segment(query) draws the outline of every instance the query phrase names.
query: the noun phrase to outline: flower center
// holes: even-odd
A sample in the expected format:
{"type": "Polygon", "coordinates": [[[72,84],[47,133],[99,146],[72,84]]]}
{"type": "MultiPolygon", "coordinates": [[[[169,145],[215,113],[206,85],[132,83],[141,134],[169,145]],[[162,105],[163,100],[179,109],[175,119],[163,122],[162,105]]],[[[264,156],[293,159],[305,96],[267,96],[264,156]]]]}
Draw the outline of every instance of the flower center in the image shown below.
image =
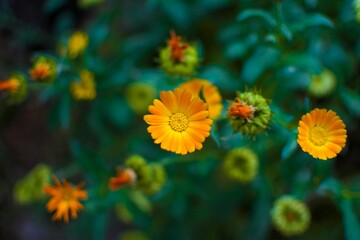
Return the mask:
{"type": "Polygon", "coordinates": [[[44,79],[49,76],[50,72],[50,68],[49,65],[45,64],[39,64],[38,67],[37,65],[33,71],[31,71],[31,75],[33,79],[44,79]]]}
{"type": "Polygon", "coordinates": [[[327,131],[322,127],[320,126],[316,126],[315,124],[310,130],[309,139],[314,145],[319,146],[320,146],[324,145],[327,141],[328,135],[327,131]]]}
{"type": "Polygon", "coordinates": [[[238,101],[231,104],[228,109],[228,115],[231,116],[238,118],[243,118],[249,122],[254,118],[255,109],[253,106],[249,105],[246,105],[248,104],[244,102],[240,102],[240,99],[235,99],[238,101]]]}
{"type": "Polygon", "coordinates": [[[294,210],[288,209],[285,212],[285,216],[286,220],[290,223],[295,222],[299,220],[299,216],[298,213],[293,211],[294,210]]]}
{"type": "Polygon", "coordinates": [[[66,201],[70,201],[73,195],[71,190],[64,190],[63,195],[63,200],[66,201]]]}
{"type": "Polygon", "coordinates": [[[188,126],[188,124],[189,122],[187,117],[182,113],[175,113],[170,116],[170,120],[169,123],[172,129],[176,131],[181,132],[185,130],[188,126]]]}

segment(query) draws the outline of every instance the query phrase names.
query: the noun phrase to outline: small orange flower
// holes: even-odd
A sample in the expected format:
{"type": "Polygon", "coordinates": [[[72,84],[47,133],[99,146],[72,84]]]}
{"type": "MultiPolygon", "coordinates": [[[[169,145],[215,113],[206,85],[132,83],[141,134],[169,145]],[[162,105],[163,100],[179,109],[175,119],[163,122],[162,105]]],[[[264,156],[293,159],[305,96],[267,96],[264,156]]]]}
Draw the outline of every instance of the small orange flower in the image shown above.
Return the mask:
{"type": "Polygon", "coordinates": [[[79,199],[83,200],[87,200],[87,191],[82,189],[84,184],[85,183],[81,183],[74,188],[70,183],[63,179],[63,185],[54,175],[53,179],[55,183],[55,186],[45,186],[44,192],[52,197],[47,204],[46,207],[49,212],[55,212],[52,218],[54,220],[59,220],[63,219],[67,224],[69,220],[69,211],[72,218],[77,218],[77,211],[83,209],[83,205],[79,201],[79,199]]]}
{"type": "Polygon", "coordinates": [[[228,115],[231,116],[239,118],[239,117],[243,118],[249,122],[254,118],[254,114],[256,109],[252,106],[251,105],[247,105],[247,103],[243,102],[241,102],[239,98],[236,98],[236,101],[238,101],[233,103],[229,106],[228,111],[228,115]]]}
{"type": "Polygon", "coordinates": [[[136,181],[136,174],[132,169],[128,168],[123,169],[120,167],[118,167],[117,171],[117,175],[114,177],[110,178],[109,185],[109,189],[113,191],[117,190],[122,187],[133,183],[136,181]]]}
{"type": "Polygon", "coordinates": [[[10,91],[16,91],[18,88],[20,84],[18,80],[14,78],[12,78],[10,79],[5,81],[1,81],[0,84],[0,91],[3,90],[12,92],[10,91]]]}
{"type": "Polygon", "coordinates": [[[181,62],[185,56],[183,52],[185,50],[188,48],[188,45],[182,42],[182,40],[181,36],[177,36],[175,32],[175,31],[171,30],[170,33],[171,38],[168,41],[168,46],[170,46],[171,50],[171,59],[175,62],[181,62]]]}
{"type": "Polygon", "coordinates": [[[50,73],[50,66],[46,63],[40,63],[33,69],[30,72],[31,77],[33,80],[38,79],[42,80],[48,77],[50,73]]]}

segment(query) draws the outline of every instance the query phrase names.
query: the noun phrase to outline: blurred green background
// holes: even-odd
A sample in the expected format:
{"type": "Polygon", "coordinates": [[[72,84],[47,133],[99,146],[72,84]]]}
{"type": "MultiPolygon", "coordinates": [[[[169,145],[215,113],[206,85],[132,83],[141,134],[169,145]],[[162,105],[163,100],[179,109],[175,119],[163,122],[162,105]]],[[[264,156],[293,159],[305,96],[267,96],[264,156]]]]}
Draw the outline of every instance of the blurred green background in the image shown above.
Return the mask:
{"type": "Polygon", "coordinates": [[[29,94],[21,104],[11,106],[0,100],[0,239],[125,239],[124,234],[130,230],[139,230],[149,239],[287,239],[271,225],[271,209],[275,200],[283,195],[292,195],[305,202],[310,210],[312,218],[309,230],[293,239],[360,239],[360,131],[359,127],[360,109],[360,27],[353,1],[300,0],[266,1],[236,0],[106,0],[100,1],[78,0],[1,0],[0,5],[0,79],[5,81],[12,72],[28,73],[33,56],[44,55],[53,57],[62,68],[53,84],[45,85],[29,81],[29,94]],[[197,47],[201,61],[194,77],[206,79],[219,88],[224,104],[223,115],[213,124],[211,135],[206,141],[202,150],[183,156],[164,151],[154,143],[147,131],[143,116],[133,109],[127,96],[129,87],[135,83],[147,83],[155,88],[157,98],[160,91],[174,88],[189,78],[168,76],[159,67],[159,50],[166,45],[171,29],[197,47]],[[89,197],[77,219],[72,219],[69,224],[51,221],[43,200],[28,204],[18,204],[13,197],[14,185],[40,163],[48,164],[59,178],[66,178],[75,183],[85,181],[89,197]],[[301,116],[315,107],[333,109],[346,124],[348,135],[346,146],[334,160],[320,161],[301,151],[296,142],[298,122],[301,116]],[[273,114],[270,129],[254,138],[234,134],[226,118],[227,100],[234,100],[235,90],[244,91],[246,87],[259,89],[264,97],[269,100],[273,114]],[[123,164],[126,158],[134,154],[142,155],[148,162],[161,163],[167,171],[167,181],[160,191],[150,196],[125,188],[115,192],[108,192],[108,179],[115,175],[115,167],[123,164]],[[256,177],[251,183],[243,184],[227,179],[221,169],[221,163],[229,150],[241,146],[250,147],[259,157],[259,169],[256,177]],[[69,85],[84,67],[94,73],[97,95],[93,101],[76,101],[70,96],[69,85]],[[74,31],[85,31],[89,37],[89,45],[82,56],[74,60],[68,59],[61,55],[61,45],[65,44],[74,31]],[[320,75],[325,70],[331,71],[336,81],[336,89],[325,96],[309,95],[309,87],[314,75],[320,75]]]}

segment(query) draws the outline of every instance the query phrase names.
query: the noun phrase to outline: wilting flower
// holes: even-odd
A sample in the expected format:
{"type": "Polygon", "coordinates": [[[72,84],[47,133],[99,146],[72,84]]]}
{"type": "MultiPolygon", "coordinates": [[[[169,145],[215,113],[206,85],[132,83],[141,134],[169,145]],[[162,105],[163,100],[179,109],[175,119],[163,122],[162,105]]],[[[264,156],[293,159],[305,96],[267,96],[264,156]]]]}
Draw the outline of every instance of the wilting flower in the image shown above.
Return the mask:
{"type": "Polygon", "coordinates": [[[93,100],[96,96],[96,84],[95,82],[93,73],[87,70],[82,70],[80,73],[80,82],[72,82],[70,86],[70,88],[73,98],[77,100],[93,100]]]}
{"type": "Polygon", "coordinates": [[[88,45],[89,40],[88,35],[84,32],[78,31],[74,33],[73,33],[69,39],[68,42],[67,46],[68,46],[69,57],[73,59],[77,57],[78,55],[83,53],[87,47],[88,45]]]}
{"type": "Polygon", "coordinates": [[[57,73],[57,67],[56,63],[53,59],[46,57],[40,56],[42,57],[35,58],[34,61],[33,67],[31,68],[29,72],[32,79],[40,82],[44,82],[48,83],[53,81],[56,77],[57,73]]]}
{"type": "Polygon", "coordinates": [[[210,134],[212,120],[208,118],[209,113],[206,105],[199,97],[193,97],[191,93],[182,89],[175,89],[174,92],[170,91],[162,91],[160,94],[161,101],[157,99],[154,100],[154,105],[150,105],[149,108],[150,114],[144,116],[144,120],[150,125],[147,129],[156,144],[161,144],[160,147],[165,150],[184,155],[195,151],[195,149],[200,150],[202,147],[202,143],[210,134]]]}
{"type": "Polygon", "coordinates": [[[171,37],[168,41],[166,46],[160,50],[160,58],[161,68],[167,73],[171,75],[186,76],[193,74],[197,66],[199,61],[197,51],[195,47],[188,44],[187,42],[183,41],[181,37],[176,35],[177,34],[173,31],[170,32],[171,37]]]}
{"type": "Polygon", "coordinates": [[[9,79],[4,81],[0,81],[0,91],[4,91],[6,94],[7,100],[9,104],[17,104],[22,102],[25,98],[27,94],[27,83],[23,75],[21,74],[13,74],[9,79]]]}
{"type": "Polygon", "coordinates": [[[254,151],[248,148],[244,147],[239,147],[241,148],[236,148],[231,150],[226,156],[223,162],[222,166],[224,174],[231,179],[244,183],[249,182],[253,180],[257,174],[258,170],[258,158],[254,151]]]}
{"type": "Polygon", "coordinates": [[[149,164],[145,161],[145,159],[138,155],[131,155],[125,162],[126,169],[130,169],[136,174],[136,179],[134,185],[136,188],[147,194],[153,194],[159,191],[163,186],[166,180],[167,176],[165,170],[163,166],[155,163],[149,164]]]}
{"type": "Polygon", "coordinates": [[[44,186],[50,184],[51,172],[51,168],[44,164],[39,164],[34,168],[23,178],[19,180],[16,184],[13,192],[15,201],[21,204],[29,204],[38,201],[42,200],[45,196],[43,192],[44,186]]]}
{"type": "Polygon", "coordinates": [[[319,159],[326,160],[330,158],[334,158],[342,149],[345,145],[347,136],[346,133],[345,125],[341,119],[337,116],[335,112],[331,110],[321,109],[316,108],[309,113],[303,115],[299,122],[298,131],[298,137],[297,141],[300,146],[304,152],[308,152],[312,156],[319,159]]]}
{"type": "Polygon", "coordinates": [[[50,212],[56,211],[55,212],[52,218],[54,220],[63,220],[67,223],[69,220],[69,212],[72,218],[76,218],[78,211],[83,209],[83,205],[81,204],[79,200],[87,200],[87,191],[82,189],[84,184],[84,182],[74,187],[70,183],[63,179],[63,185],[55,176],[54,178],[55,186],[49,185],[44,187],[44,192],[51,197],[46,206],[47,210],[50,212]]]}
{"type": "Polygon", "coordinates": [[[318,98],[325,97],[329,95],[335,90],[337,82],[337,80],[335,76],[330,70],[326,69],[324,69],[322,73],[319,75],[314,75],[312,76],[310,84],[308,88],[308,93],[313,96],[318,98]]]}
{"type": "Polygon", "coordinates": [[[284,235],[289,236],[299,235],[305,232],[308,228],[310,224],[311,220],[311,216],[308,208],[303,202],[296,199],[290,196],[283,196],[275,201],[271,214],[272,216],[272,221],[276,229],[284,235]]]}
{"type": "Polygon", "coordinates": [[[118,167],[117,171],[117,175],[114,177],[110,178],[109,183],[109,189],[113,191],[117,190],[122,187],[128,185],[133,184],[136,180],[136,174],[132,169],[126,168],[124,169],[120,167],[118,167]]]}
{"type": "Polygon", "coordinates": [[[271,111],[269,106],[265,98],[259,94],[255,92],[249,91],[244,92],[237,92],[237,97],[235,101],[231,101],[228,110],[228,117],[230,121],[230,124],[233,128],[235,132],[240,132],[247,135],[254,135],[259,133],[265,130],[269,126],[271,118],[271,111]]]}
{"type": "Polygon", "coordinates": [[[212,119],[216,119],[221,113],[223,107],[222,102],[222,98],[217,87],[213,85],[209,82],[207,80],[199,79],[193,79],[191,80],[186,82],[180,85],[179,88],[181,88],[190,92],[194,95],[200,97],[202,96],[204,101],[208,104],[209,117],[212,119]]]}
{"type": "Polygon", "coordinates": [[[354,0],[353,4],[354,6],[356,16],[356,20],[360,22],[360,0],[354,0]]]}
{"type": "Polygon", "coordinates": [[[140,114],[144,114],[147,110],[148,107],[156,96],[156,89],[151,85],[146,83],[142,83],[138,82],[139,83],[133,83],[128,86],[125,93],[126,99],[129,106],[134,112],[140,114]]]}

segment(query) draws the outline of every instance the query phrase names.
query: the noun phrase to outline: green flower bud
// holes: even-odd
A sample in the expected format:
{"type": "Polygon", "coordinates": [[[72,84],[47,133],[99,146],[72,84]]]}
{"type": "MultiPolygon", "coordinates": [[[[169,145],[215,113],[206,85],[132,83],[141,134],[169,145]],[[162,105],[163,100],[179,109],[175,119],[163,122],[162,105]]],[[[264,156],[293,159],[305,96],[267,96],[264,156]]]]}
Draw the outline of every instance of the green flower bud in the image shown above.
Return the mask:
{"type": "Polygon", "coordinates": [[[148,111],[148,107],[156,96],[156,89],[152,86],[150,84],[142,83],[138,82],[140,83],[133,83],[128,86],[125,93],[126,99],[129,106],[135,113],[139,114],[143,114],[147,112],[148,111]]]}
{"type": "Polygon", "coordinates": [[[135,172],[136,176],[136,178],[135,187],[141,189],[147,188],[151,183],[152,177],[152,173],[150,168],[142,157],[138,155],[131,155],[125,162],[125,164],[126,168],[130,168],[131,169],[135,172]]]}
{"type": "Polygon", "coordinates": [[[299,235],[303,233],[307,230],[309,226],[311,221],[311,217],[310,212],[307,206],[303,202],[296,199],[290,196],[283,196],[275,201],[273,208],[271,212],[272,217],[272,221],[275,228],[284,235],[289,237],[290,236],[299,235]]]}
{"type": "Polygon", "coordinates": [[[251,182],[257,174],[258,170],[258,158],[256,154],[251,149],[244,147],[236,148],[231,150],[226,156],[223,162],[222,167],[224,174],[229,178],[236,181],[243,183],[251,182]]]}
{"type": "Polygon", "coordinates": [[[250,91],[241,93],[237,91],[237,96],[236,101],[231,101],[228,110],[228,116],[230,125],[232,126],[235,132],[240,132],[245,135],[254,135],[259,133],[265,130],[269,126],[272,114],[269,106],[266,99],[258,93],[250,91]]]}
{"type": "Polygon", "coordinates": [[[159,164],[150,164],[149,166],[151,170],[152,174],[152,180],[151,182],[144,191],[147,194],[154,194],[159,191],[160,191],[164,184],[165,184],[167,177],[167,176],[166,172],[163,166],[159,164]]]}
{"type": "Polygon", "coordinates": [[[310,95],[318,98],[325,97],[333,93],[336,88],[337,82],[336,76],[329,70],[328,69],[324,69],[322,73],[319,75],[314,75],[312,76],[310,84],[307,90],[310,95]]]}

